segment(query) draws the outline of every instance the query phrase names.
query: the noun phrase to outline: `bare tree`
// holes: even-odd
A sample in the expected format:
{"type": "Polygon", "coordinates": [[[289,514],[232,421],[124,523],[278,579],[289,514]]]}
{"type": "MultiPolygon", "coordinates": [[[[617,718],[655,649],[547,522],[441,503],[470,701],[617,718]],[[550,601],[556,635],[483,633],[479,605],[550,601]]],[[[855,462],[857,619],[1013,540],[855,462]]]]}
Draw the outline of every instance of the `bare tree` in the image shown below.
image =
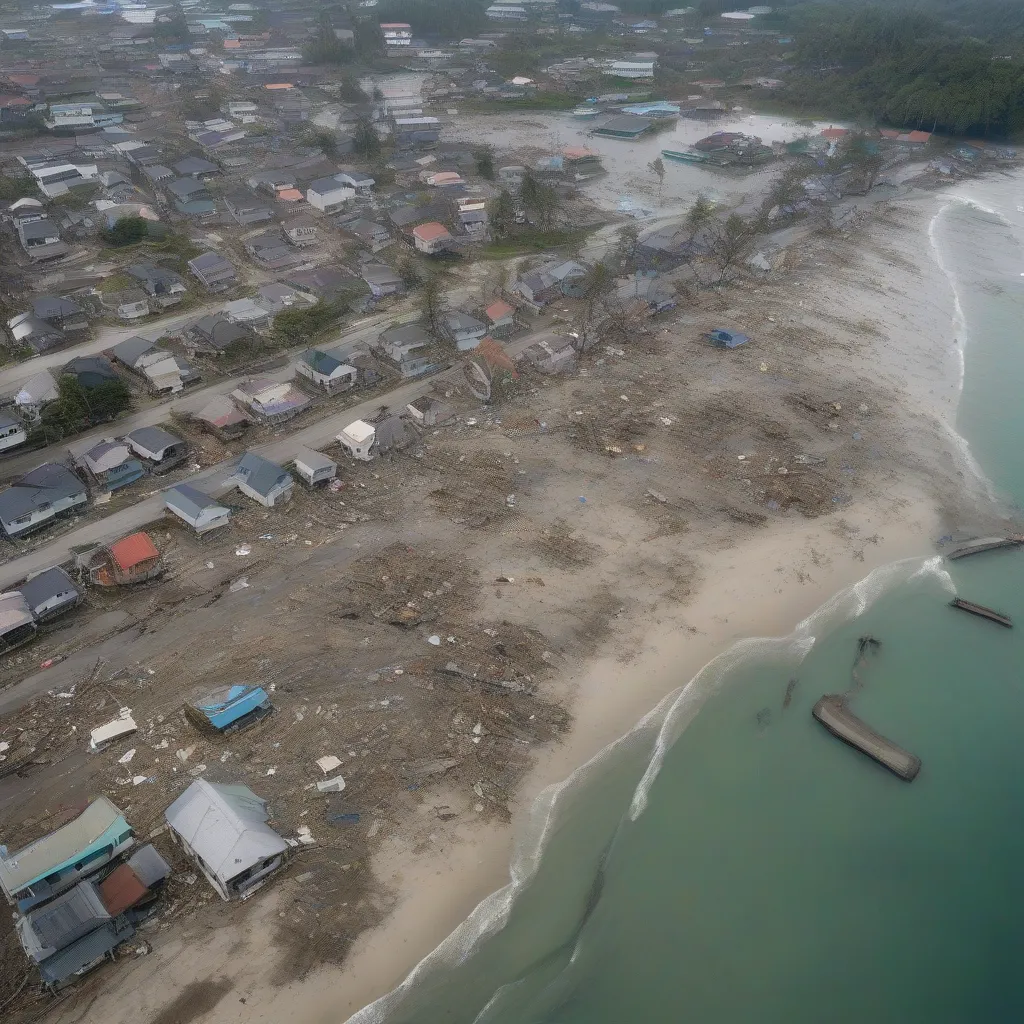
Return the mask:
{"type": "Polygon", "coordinates": [[[648,167],[657,177],[659,181],[659,202],[661,202],[662,198],[666,170],[665,165],[661,157],[659,156],[649,163],[648,167]]]}
{"type": "Polygon", "coordinates": [[[604,305],[607,295],[612,291],[613,281],[612,273],[604,263],[596,263],[588,272],[583,280],[570,335],[573,339],[573,347],[579,352],[586,351],[596,340],[596,329],[607,313],[604,305]]]}
{"type": "Polygon", "coordinates": [[[626,224],[617,231],[617,239],[614,257],[620,273],[631,271],[635,268],[639,249],[639,228],[634,224],[626,224]]]}
{"type": "Polygon", "coordinates": [[[418,299],[418,306],[422,319],[430,333],[437,338],[444,337],[445,319],[448,310],[448,304],[444,286],[446,277],[440,272],[434,272],[424,280],[418,299]]]}
{"type": "Polygon", "coordinates": [[[740,215],[733,213],[725,221],[710,225],[704,234],[704,241],[710,258],[719,271],[718,282],[720,283],[749,255],[753,245],[755,233],[751,226],[740,215]]]}

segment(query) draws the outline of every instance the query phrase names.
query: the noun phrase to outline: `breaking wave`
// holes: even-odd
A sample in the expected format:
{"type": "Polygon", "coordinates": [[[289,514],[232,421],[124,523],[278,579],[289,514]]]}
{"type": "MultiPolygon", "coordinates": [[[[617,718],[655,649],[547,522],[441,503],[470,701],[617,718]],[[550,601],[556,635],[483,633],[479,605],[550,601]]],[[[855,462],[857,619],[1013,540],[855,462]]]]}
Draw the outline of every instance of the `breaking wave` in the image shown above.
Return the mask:
{"type": "Polygon", "coordinates": [[[634,822],[646,808],[649,795],[670,750],[696,716],[706,701],[726,683],[733,672],[745,664],[770,658],[800,664],[814,646],[817,636],[843,623],[858,618],[884,593],[910,580],[934,575],[947,590],[953,585],[939,555],[928,559],[908,558],[879,567],[858,582],[832,596],[810,616],[800,622],[789,636],[777,638],[748,638],[738,641],[703,667],[689,682],[666,696],[628,731],[560,782],[545,788],[534,800],[513,852],[509,883],[480,902],[466,920],[416,966],[397,987],[351,1016],[346,1024],[382,1024],[431,972],[460,965],[489,937],[503,929],[518,896],[536,875],[557,822],[560,805],[588,782],[597,767],[634,742],[654,741],[650,760],[633,794],[627,817],[634,822]]]}

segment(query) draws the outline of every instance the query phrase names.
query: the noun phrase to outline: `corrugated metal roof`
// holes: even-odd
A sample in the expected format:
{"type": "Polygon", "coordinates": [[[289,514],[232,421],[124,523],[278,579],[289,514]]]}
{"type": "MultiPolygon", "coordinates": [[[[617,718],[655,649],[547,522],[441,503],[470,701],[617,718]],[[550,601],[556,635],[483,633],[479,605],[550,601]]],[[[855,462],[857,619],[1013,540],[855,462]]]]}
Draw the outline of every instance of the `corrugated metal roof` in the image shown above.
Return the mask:
{"type": "Polygon", "coordinates": [[[135,928],[126,918],[120,917],[111,921],[63,949],[40,964],[40,971],[44,983],[50,986],[55,986],[69,979],[110,952],[121,943],[131,938],[135,933],[135,928]]]}
{"type": "Polygon", "coordinates": [[[95,884],[85,881],[19,920],[17,928],[22,944],[30,958],[39,963],[111,919],[112,914],[106,909],[95,884]]]}
{"type": "Polygon", "coordinates": [[[154,558],[159,558],[159,552],[149,535],[144,532],[138,532],[122,539],[111,545],[109,549],[116,566],[126,571],[147,560],[154,558]]]}
{"type": "Polygon", "coordinates": [[[127,861],[127,865],[132,869],[143,884],[150,888],[170,875],[172,869],[152,844],[147,844],[134,853],[127,861]]]}
{"type": "Polygon", "coordinates": [[[0,883],[8,893],[16,892],[81,854],[116,825],[128,828],[120,810],[103,795],[94,799],[85,810],[69,823],[30,844],[20,851],[0,860],[0,883]]]}
{"type": "Polygon", "coordinates": [[[138,903],[148,894],[149,890],[127,864],[121,864],[100,884],[100,891],[103,905],[111,916],[116,916],[138,903]]]}
{"type": "Polygon", "coordinates": [[[262,861],[288,850],[287,843],[266,824],[268,815],[265,802],[244,785],[218,785],[199,778],[164,812],[167,822],[202,860],[214,875],[226,882],[262,861]]]}

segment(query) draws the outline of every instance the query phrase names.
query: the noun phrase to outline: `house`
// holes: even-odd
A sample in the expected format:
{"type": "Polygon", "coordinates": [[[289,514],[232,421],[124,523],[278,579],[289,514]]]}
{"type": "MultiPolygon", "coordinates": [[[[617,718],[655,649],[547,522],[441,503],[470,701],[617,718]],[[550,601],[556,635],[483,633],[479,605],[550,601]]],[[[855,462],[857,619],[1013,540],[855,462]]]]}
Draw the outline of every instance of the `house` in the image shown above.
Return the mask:
{"type": "Polygon", "coordinates": [[[425,372],[431,368],[430,350],[432,343],[431,338],[419,324],[408,324],[391,328],[380,335],[379,344],[382,352],[398,366],[403,376],[414,376],[425,372]]]}
{"type": "Polygon", "coordinates": [[[271,326],[273,318],[263,305],[250,298],[244,298],[225,303],[223,312],[232,323],[245,325],[255,331],[265,330],[271,326]]]}
{"type": "Polygon", "coordinates": [[[654,128],[656,120],[629,114],[623,114],[614,117],[593,130],[594,135],[610,138],[634,140],[654,128]]]}
{"type": "Polygon", "coordinates": [[[104,796],[92,800],[86,808],[73,819],[49,834],[12,853],[0,846],[0,887],[8,901],[23,913],[68,889],[114,860],[134,844],[134,834],[120,810],[104,796]]]}
{"type": "Polygon", "coordinates": [[[118,344],[110,351],[114,359],[144,379],[153,393],[178,393],[187,385],[198,381],[200,376],[184,359],[156,346],[143,338],[136,336],[118,344]]]}
{"type": "Polygon", "coordinates": [[[59,231],[56,225],[46,217],[31,220],[19,219],[17,226],[17,231],[22,247],[31,255],[33,249],[49,246],[60,241],[59,231]]]}
{"type": "Polygon", "coordinates": [[[189,722],[203,733],[226,735],[243,730],[269,716],[274,711],[269,696],[261,687],[244,684],[236,684],[215,689],[185,703],[184,713],[189,722]]]}
{"type": "Polygon", "coordinates": [[[346,185],[358,191],[369,191],[375,184],[375,179],[369,175],[362,172],[351,170],[343,170],[334,176],[337,181],[342,185],[346,185]]]}
{"type": "Polygon", "coordinates": [[[268,232],[247,240],[245,244],[246,251],[258,266],[265,269],[277,269],[294,264],[299,258],[289,246],[280,232],[268,232]]]}
{"type": "Polygon", "coordinates": [[[295,471],[307,485],[314,486],[327,483],[335,478],[337,473],[337,463],[322,453],[303,447],[295,456],[294,465],[295,471]]]}
{"type": "Polygon", "coordinates": [[[404,293],[405,289],[405,284],[401,276],[385,264],[375,263],[367,263],[362,266],[360,275],[368,286],[373,297],[378,298],[404,293]]]}
{"type": "Polygon", "coordinates": [[[160,553],[148,533],[139,532],[122,538],[106,547],[100,552],[98,564],[91,565],[89,570],[91,583],[102,586],[130,585],[154,578],[163,571],[160,553]]]}
{"type": "Polygon", "coordinates": [[[75,331],[88,329],[88,322],[81,307],[76,303],[66,298],[52,295],[46,295],[35,299],[32,304],[32,312],[36,317],[49,323],[66,333],[75,331]]]}
{"type": "Polygon", "coordinates": [[[311,294],[322,300],[331,300],[341,297],[355,287],[359,281],[345,272],[334,267],[318,266],[310,270],[294,272],[288,276],[288,283],[303,292],[311,294]]]}
{"type": "Polygon", "coordinates": [[[8,321],[7,325],[12,341],[12,346],[16,348],[30,348],[34,353],[39,354],[54,349],[66,341],[67,337],[60,328],[53,325],[29,311],[17,315],[8,321]]]}
{"type": "Polygon", "coordinates": [[[288,502],[292,496],[294,480],[286,470],[253,452],[248,452],[240,459],[235,477],[239,491],[268,508],[288,502]]]}
{"type": "Polygon", "coordinates": [[[193,274],[209,291],[216,292],[223,291],[236,283],[236,271],[232,264],[218,253],[210,251],[188,261],[188,267],[193,274]]]}
{"type": "Polygon", "coordinates": [[[268,284],[259,286],[256,301],[268,314],[273,315],[287,309],[307,309],[318,301],[315,297],[299,291],[287,285],[277,282],[273,282],[268,284]]]}
{"type": "Polygon", "coordinates": [[[47,371],[43,370],[26,380],[15,397],[15,405],[20,415],[30,423],[38,422],[42,408],[48,403],[57,399],[58,395],[56,384],[51,374],[47,371]]]}
{"type": "Polygon", "coordinates": [[[225,196],[225,205],[228,211],[237,223],[243,227],[252,224],[272,220],[274,216],[273,208],[250,192],[240,192],[225,196]]]}
{"type": "Polygon", "coordinates": [[[87,504],[87,492],[84,483],[67,467],[54,463],[45,463],[28,473],[0,492],[0,526],[9,537],[19,537],[44,525],[60,515],[87,504]]]}
{"type": "Polygon", "coordinates": [[[163,473],[184,461],[189,451],[188,443],[159,426],[142,426],[125,435],[124,439],[134,454],[145,461],[154,474],[163,473]]]}
{"type": "Polygon", "coordinates": [[[202,535],[215,529],[228,525],[232,511],[209,496],[186,484],[179,484],[164,492],[164,502],[167,510],[192,527],[196,533],[202,535]]]}
{"type": "Polygon", "coordinates": [[[291,384],[287,382],[282,383],[269,378],[254,378],[239,385],[230,395],[234,401],[262,421],[276,424],[288,421],[300,413],[309,405],[310,399],[291,384]]]}
{"type": "Polygon", "coordinates": [[[71,360],[62,367],[61,374],[74,376],[82,387],[87,389],[94,388],[119,379],[116,371],[110,361],[105,357],[101,355],[77,357],[71,360]]]}
{"type": "Polygon", "coordinates": [[[78,458],[77,463],[88,475],[95,486],[102,490],[111,492],[134,482],[145,475],[145,466],[135,457],[126,443],[109,439],[105,439],[91,447],[78,458]]]}
{"type": "Polygon", "coordinates": [[[429,396],[423,396],[406,405],[406,410],[414,423],[422,427],[431,427],[445,422],[451,419],[455,414],[453,409],[445,403],[429,396]]]}
{"type": "Polygon", "coordinates": [[[393,243],[394,239],[388,229],[382,224],[362,218],[357,217],[341,223],[342,228],[374,253],[378,252],[393,243]]]}
{"type": "Polygon", "coordinates": [[[164,187],[169,199],[173,202],[179,212],[188,215],[198,215],[214,213],[215,208],[212,196],[205,183],[195,178],[185,177],[175,179],[166,183],[164,187]]]}
{"type": "Polygon", "coordinates": [[[357,382],[357,372],[355,368],[331,353],[316,349],[310,349],[300,354],[295,365],[296,373],[306,378],[331,393],[346,390],[357,382]]]}
{"type": "Polygon", "coordinates": [[[381,455],[403,448],[414,440],[416,436],[405,420],[398,416],[389,416],[375,425],[375,434],[372,449],[373,455],[381,455]]]}
{"type": "Polygon", "coordinates": [[[327,214],[334,213],[343,208],[346,202],[355,195],[355,191],[352,187],[343,185],[334,177],[316,179],[309,186],[306,193],[307,202],[313,207],[327,214]]]}
{"type": "Polygon", "coordinates": [[[270,815],[265,802],[243,784],[221,785],[198,779],[164,812],[171,836],[195,862],[201,872],[224,900],[247,895],[284,864],[288,843],[266,824],[270,815]]]}
{"type": "Polygon", "coordinates": [[[283,222],[281,226],[286,238],[291,244],[299,247],[313,245],[317,243],[317,226],[313,218],[307,214],[301,214],[283,222]]]}
{"type": "Polygon", "coordinates": [[[202,409],[192,415],[207,430],[225,439],[232,439],[241,435],[249,421],[248,417],[234,404],[228,396],[220,395],[213,397],[202,409]]]}
{"type": "Polygon", "coordinates": [[[475,348],[488,332],[487,327],[483,322],[468,314],[460,311],[454,311],[444,316],[444,330],[448,338],[455,344],[458,351],[467,351],[475,348]]]}
{"type": "Polygon", "coordinates": [[[24,596],[19,591],[16,590],[0,594],[0,653],[5,653],[31,640],[38,631],[38,626],[24,596]]]}
{"type": "Polygon", "coordinates": [[[364,461],[370,461],[376,454],[372,451],[375,438],[375,430],[374,426],[362,420],[357,420],[346,426],[335,438],[351,457],[364,461]]]}
{"type": "Polygon", "coordinates": [[[435,255],[448,249],[453,240],[449,232],[442,224],[435,222],[430,222],[414,227],[412,231],[415,249],[429,255],[435,255]]]}
{"type": "Polygon", "coordinates": [[[149,181],[155,184],[160,184],[169,182],[175,180],[175,173],[169,168],[161,164],[156,163],[152,163],[143,168],[143,173],[149,181]]]}
{"type": "Polygon", "coordinates": [[[497,300],[486,308],[484,312],[490,326],[489,333],[495,337],[506,337],[515,330],[515,308],[503,300],[497,300]]]}
{"type": "Polygon", "coordinates": [[[206,315],[195,322],[185,331],[185,341],[186,347],[191,355],[198,353],[214,355],[221,355],[233,344],[245,342],[252,338],[252,332],[243,325],[234,323],[222,313],[206,315]]]}
{"type": "Polygon", "coordinates": [[[173,165],[173,169],[179,176],[184,177],[190,176],[204,179],[221,173],[220,167],[216,164],[201,157],[190,156],[173,165]]]}
{"type": "Polygon", "coordinates": [[[6,451],[26,442],[27,435],[22,422],[8,415],[0,413],[0,452],[6,451]]]}
{"type": "Polygon", "coordinates": [[[348,357],[349,364],[357,370],[357,383],[361,386],[369,386],[381,380],[384,375],[382,366],[373,356],[365,352],[361,352],[348,357]]]}
{"type": "Polygon", "coordinates": [[[542,373],[555,374],[571,371],[576,365],[577,354],[570,338],[555,336],[532,344],[521,354],[523,358],[542,373]]]}
{"type": "Polygon", "coordinates": [[[412,44],[412,29],[408,23],[380,23],[379,27],[387,48],[409,48],[412,44]]]}
{"type": "Polygon", "coordinates": [[[511,287],[511,292],[536,309],[540,309],[553,299],[563,296],[577,297],[580,284],[587,274],[587,268],[571,260],[547,265],[531,272],[518,279],[511,287]]]}
{"type": "Polygon", "coordinates": [[[37,622],[43,622],[69,611],[80,603],[83,597],[83,593],[60,566],[56,566],[45,570],[31,577],[18,588],[37,622]]]}
{"type": "Polygon", "coordinates": [[[105,308],[113,310],[120,319],[128,321],[149,315],[150,311],[148,300],[144,291],[140,288],[129,288],[110,293],[101,293],[101,303],[105,308]]]}
{"type": "Polygon", "coordinates": [[[125,268],[126,273],[139,282],[144,291],[157,306],[164,308],[179,303],[188,290],[179,275],[172,271],[152,263],[136,263],[125,268]]]}

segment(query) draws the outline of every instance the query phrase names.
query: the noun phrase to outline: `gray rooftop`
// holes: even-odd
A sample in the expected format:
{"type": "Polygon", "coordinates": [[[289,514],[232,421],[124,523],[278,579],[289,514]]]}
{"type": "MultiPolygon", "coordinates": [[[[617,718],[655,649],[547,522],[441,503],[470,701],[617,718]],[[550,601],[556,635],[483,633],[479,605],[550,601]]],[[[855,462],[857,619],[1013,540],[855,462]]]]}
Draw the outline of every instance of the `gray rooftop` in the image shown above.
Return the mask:
{"type": "Polygon", "coordinates": [[[261,495],[266,496],[283,481],[291,479],[289,473],[281,467],[257,454],[249,452],[242,456],[238,465],[238,474],[244,478],[246,485],[261,495]]]}
{"type": "Polygon", "coordinates": [[[186,484],[179,484],[165,491],[165,504],[181,512],[186,516],[194,518],[205,510],[223,507],[220,503],[206,494],[186,484]]]}
{"type": "Polygon", "coordinates": [[[244,785],[219,785],[200,779],[191,784],[165,812],[165,818],[173,830],[184,839],[212,873],[225,882],[264,860],[288,850],[287,842],[265,823],[269,816],[265,802],[244,785]]]}
{"type": "Polygon", "coordinates": [[[46,601],[62,594],[72,593],[78,595],[80,592],[66,572],[60,566],[55,566],[36,575],[24,583],[18,588],[27,602],[30,608],[34,610],[46,601]]]}
{"type": "Polygon", "coordinates": [[[123,364],[134,367],[139,359],[143,356],[157,348],[154,343],[140,336],[134,336],[118,344],[111,350],[114,357],[123,364]]]}
{"type": "Polygon", "coordinates": [[[125,440],[135,443],[149,451],[158,452],[171,445],[182,443],[182,439],[157,426],[144,426],[136,429],[125,436],[125,440]]]}

